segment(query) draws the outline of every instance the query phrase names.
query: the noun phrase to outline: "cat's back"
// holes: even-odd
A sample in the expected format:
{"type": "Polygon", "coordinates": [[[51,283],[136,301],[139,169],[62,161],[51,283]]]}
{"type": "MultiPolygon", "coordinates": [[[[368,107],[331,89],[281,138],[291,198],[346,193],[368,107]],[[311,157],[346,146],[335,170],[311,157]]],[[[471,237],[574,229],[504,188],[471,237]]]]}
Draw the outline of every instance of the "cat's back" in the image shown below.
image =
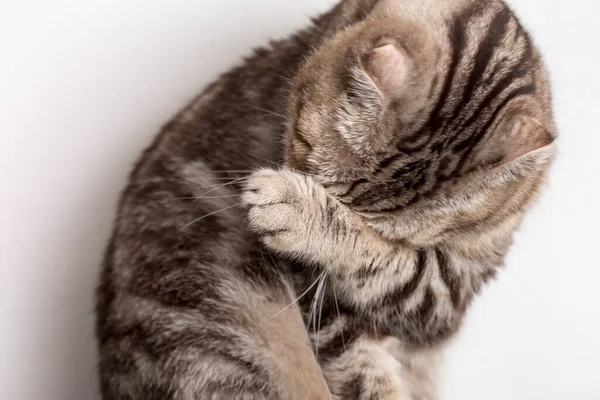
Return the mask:
{"type": "MultiPolygon", "coordinates": [[[[262,252],[254,235],[247,231],[238,196],[245,176],[259,167],[279,162],[288,83],[308,50],[312,33],[302,32],[291,38],[258,50],[240,66],[223,75],[167,124],[138,161],[120,200],[112,236],[106,251],[98,288],[96,306],[101,388],[104,398],[141,398],[145,399],[196,398],[199,392],[229,398],[274,398],[280,391],[273,374],[285,374],[287,366],[271,367],[279,361],[274,354],[289,351],[306,358],[304,364],[314,363],[306,338],[295,336],[304,332],[300,316],[286,311],[280,316],[283,326],[271,326],[267,319],[290,303],[291,293],[286,276],[262,252]]],[[[315,382],[317,392],[324,390],[322,379],[317,375],[308,380],[315,382]]],[[[276,381],[298,379],[290,372],[276,381]]]]}

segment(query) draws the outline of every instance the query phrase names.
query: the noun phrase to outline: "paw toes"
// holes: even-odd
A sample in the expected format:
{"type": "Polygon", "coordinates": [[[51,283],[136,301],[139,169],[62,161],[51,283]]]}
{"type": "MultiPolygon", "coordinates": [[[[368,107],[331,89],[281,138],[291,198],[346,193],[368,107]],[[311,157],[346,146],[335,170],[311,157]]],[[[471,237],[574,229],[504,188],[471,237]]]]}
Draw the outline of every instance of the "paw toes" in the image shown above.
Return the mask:
{"type": "Polygon", "coordinates": [[[294,218],[293,209],[288,204],[273,204],[265,206],[256,205],[251,208],[248,214],[248,219],[252,228],[260,232],[267,231],[289,230],[296,219],[298,218],[294,218]]]}
{"type": "Polygon", "coordinates": [[[255,173],[248,178],[244,191],[242,202],[247,205],[263,205],[280,203],[285,201],[289,197],[288,192],[288,188],[284,178],[280,175],[278,171],[270,170],[262,170],[255,173]]]}

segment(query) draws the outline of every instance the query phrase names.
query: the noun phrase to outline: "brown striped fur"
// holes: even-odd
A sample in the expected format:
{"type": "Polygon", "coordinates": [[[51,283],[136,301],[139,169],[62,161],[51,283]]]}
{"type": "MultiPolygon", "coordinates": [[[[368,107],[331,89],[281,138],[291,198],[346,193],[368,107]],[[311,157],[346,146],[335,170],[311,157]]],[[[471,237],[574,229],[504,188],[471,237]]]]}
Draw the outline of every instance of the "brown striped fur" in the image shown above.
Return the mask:
{"type": "Polygon", "coordinates": [[[124,193],[102,272],[97,305],[101,385],[103,399],[435,399],[438,356],[448,338],[455,334],[471,299],[502,264],[517,226],[542,187],[554,153],[554,130],[547,77],[537,50],[510,10],[499,0],[344,0],[304,31],[256,52],[244,65],[224,75],[168,124],[141,158],[124,193]]]}
{"type": "MultiPolygon", "coordinates": [[[[340,369],[346,379],[381,380],[377,387],[363,388],[360,398],[384,398],[389,393],[412,392],[416,398],[434,398],[430,365],[420,371],[417,378],[402,375],[414,358],[424,358],[458,330],[462,316],[474,295],[502,263],[516,227],[543,184],[554,150],[555,127],[552,120],[546,75],[535,47],[511,11],[502,2],[484,1],[422,2],[380,0],[365,19],[324,42],[297,74],[291,96],[290,119],[287,134],[287,166],[298,172],[264,170],[251,176],[243,200],[250,208],[250,223],[270,250],[313,263],[326,272],[327,284],[335,288],[338,302],[361,335],[349,350],[320,360],[327,382],[342,381],[340,369]],[[399,341],[398,365],[391,366],[378,352],[380,337],[399,341]],[[344,359],[354,352],[351,363],[344,359]],[[399,382],[388,376],[401,376],[399,382]]],[[[324,326],[314,328],[313,336],[323,335],[324,326]]]]}

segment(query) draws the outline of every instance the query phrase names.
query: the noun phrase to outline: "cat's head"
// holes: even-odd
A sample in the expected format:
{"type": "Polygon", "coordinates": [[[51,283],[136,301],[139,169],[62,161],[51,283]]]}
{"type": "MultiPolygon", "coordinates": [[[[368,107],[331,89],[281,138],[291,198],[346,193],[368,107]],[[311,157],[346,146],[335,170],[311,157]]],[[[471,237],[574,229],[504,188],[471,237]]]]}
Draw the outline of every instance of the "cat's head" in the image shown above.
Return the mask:
{"type": "Polygon", "coordinates": [[[291,96],[286,147],[286,164],[292,168],[312,174],[347,206],[364,216],[370,225],[389,238],[403,238],[423,243],[434,242],[454,233],[477,233],[511,221],[516,226],[526,206],[536,197],[554,153],[555,128],[552,119],[548,82],[540,58],[529,37],[510,10],[500,1],[449,1],[379,0],[364,20],[335,33],[318,48],[297,74],[291,96]]]}

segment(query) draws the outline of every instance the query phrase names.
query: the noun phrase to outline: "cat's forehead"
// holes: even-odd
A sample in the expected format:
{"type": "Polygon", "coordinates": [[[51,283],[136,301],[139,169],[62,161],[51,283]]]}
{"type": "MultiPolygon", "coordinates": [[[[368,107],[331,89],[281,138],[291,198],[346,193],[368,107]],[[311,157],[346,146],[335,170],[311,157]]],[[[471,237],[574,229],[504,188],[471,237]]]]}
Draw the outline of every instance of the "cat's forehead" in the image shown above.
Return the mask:
{"type": "Polygon", "coordinates": [[[490,6],[502,4],[501,0],[446,0],[442,1],[438,0],[379,0],[373,8],[373,12],[379,14],[384,13],[388,15],[396,14],[408,18],[427,21],[443,20],[467,8],[475,6],[490,6]]]}
{"type": "MultiPolygon", "coordinates": [[[[294,113],[296,117],[306,114],[328,113],[337,103],[340,93],[353,94],[358,76],[363,68],[364,56],[387,40],[400,47],[402,55],[411,60],[406,62],[405,74],[411,74],[411,82],[420,82],[420,88],[430,87],[430,93],[434,94],[457,53],[463,54],[457,62],[462,65],[464,60],[471,60],[476,55],[485,66],[495,58],[511,58],[511,51],[518,55],[528,40],[523,40],[512,48],[510,37],[520,30],[519,23],[505,3],[499,0],[377,0],[366,18],[336,33],[323,42],[322,46],[306,60],[296,77],[292,97],[292,104],[296,104],[294,113]],[[478,43],[486,36],[503,29],[490,30],[489,25],[502,16],[501,23],[506,26],[507,35],[495,45],[495,51],[480,52],[478,43]]],[[[450,92],[460,87],[467,64],[453,71],[457,84],[449,85],[450,92]]],[[[421,89],[411,87],[412,91],[421,89]]]]}
{"type": "Polygon", "coordinates": [[[393,29],[394,23],[399,30],[406,24],[417,26],[428,32],[429,36],[444,44],[448,37],[448,29],[455,24],[459,24],[471,23],[477,24],[477,21],[484,21],[500,10],[506,8],[506,4],[501,0],[410,0],[378,0],[374,6],[367,21],[372,24],[386,24],[393,29]]]}

